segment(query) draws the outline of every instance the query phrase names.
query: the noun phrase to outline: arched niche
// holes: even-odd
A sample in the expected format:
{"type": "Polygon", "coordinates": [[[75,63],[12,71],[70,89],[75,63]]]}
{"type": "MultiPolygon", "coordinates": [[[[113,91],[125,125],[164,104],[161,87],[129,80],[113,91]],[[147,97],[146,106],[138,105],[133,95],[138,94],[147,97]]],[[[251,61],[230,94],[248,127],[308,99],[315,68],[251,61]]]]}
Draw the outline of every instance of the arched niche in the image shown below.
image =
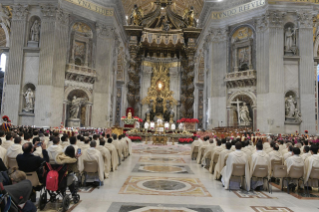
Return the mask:
{"type": "Polygon", "coordinates": [[[40,43],[41,29],[41,21],[40,17],[36,16],[31,16],[28,21],[27,28],[27,34],[26,32],[27,37],[26,38],[28,47],[34,48],[38,48],[40,43]]]}
{"type": "Polygon", "coordinates": [[[30,83],[26,83],[23,87],[22,89],[21,98],[21,109],[22,113],[29,113],[33,114],[34,112],[35,104],[36,88],[34,84],[30,83]]]}
{"type": "Polygon", "coordinates": [[[92,57],[93,49],[93,32],[91,28],[88,24],[81,22],[75,22],[72,26],[71,28],[70,45],[69,63],[77,66],[92,67],[93,65],[93,55],[92,57]]]}
{"type": "Polygon", "coordinates": [[[255,37],[255,32],[253,27],[249,25],[245,24],[247,25],[241,25],[233,29],[230,33],[229,41],[230,43],[230,50],[229,55],[231,59],[230,60],[231,62],[229,66],[230,72],[246,71],[250,70],[254,70],[256,66],[256,58],[255,54],[256,50],[255,37]]]}
{"type": "Polygon", "coordinates": [[[286,122],[292,121],[296,121],[296,119],[298,123],[299,121],[299,112],[300,114],[299,105],[299,97],[296,91],[290,90],[285,93],[285,118],[286,122]]]}
{"type": "Polygon", "coordinates": [[[88,90],[81,88],[68,88],[65,92],[64,114],[63,116],[66,118],[68,127],[86,127],[91,126],[92,106],[92,95],[88,90]]]}
{"type": "Polygon", "coordinates": [[[0,47],[6,47],[7,45],[7,40],[6,31],[5,33],[4,27],[3,29],[1,24],[0,26],[0,47]]]}
{"type": "Polygon", "coordinates": [[[227,114],[228,126],[248,126],[254,128],[256,128],[256,118],[257,100],[255,94],[251,92],[245,91],[240,91],[232,94],[230,96],[227,101],[227,114]],[[246,110],[247,112],[245,117],[244,111],[246,110]]]}

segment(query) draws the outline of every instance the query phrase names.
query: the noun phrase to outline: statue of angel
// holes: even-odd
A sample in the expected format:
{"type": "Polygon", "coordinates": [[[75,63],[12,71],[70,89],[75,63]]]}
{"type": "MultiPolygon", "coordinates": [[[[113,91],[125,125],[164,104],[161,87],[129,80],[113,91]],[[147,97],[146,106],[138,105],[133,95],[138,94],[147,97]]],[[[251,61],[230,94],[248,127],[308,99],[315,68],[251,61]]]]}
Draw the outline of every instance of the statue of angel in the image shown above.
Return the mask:
{"type": "Polygon", "coordinates": [[[144,18],[143,11],[143,10],[135,4],[133,8],[132,12],[129,18],[130,20],[129,26],[130,25],[140,26],[142,21],[143,16],[144,18]]]}
{"type": "Polygon", "coordinates": [[[3,24],[10,30],[11,26],[10,18],[10,14],[9,10],[0,3],[0,17],[3,24]]]}
{"type": "Polygon", "coordinates": [[[187,28],[188,27],[196,27],[197,25],[197,23],[195,17],[195,13],[193,5],[192,7],[191,5],[190,9],[186,9],[184,10],[184,14],[183,18],[185,22],[187,28]]]}
{"type": "Polygon", "coordinates": [[[79,112],[81,104],[88,99],[84,98],[78,98],[75,96],[73,96],[73,99],[71,103],[70,112],[69,111],[70,115],[70,118],[77,119],[78,117],[79,112]]]}

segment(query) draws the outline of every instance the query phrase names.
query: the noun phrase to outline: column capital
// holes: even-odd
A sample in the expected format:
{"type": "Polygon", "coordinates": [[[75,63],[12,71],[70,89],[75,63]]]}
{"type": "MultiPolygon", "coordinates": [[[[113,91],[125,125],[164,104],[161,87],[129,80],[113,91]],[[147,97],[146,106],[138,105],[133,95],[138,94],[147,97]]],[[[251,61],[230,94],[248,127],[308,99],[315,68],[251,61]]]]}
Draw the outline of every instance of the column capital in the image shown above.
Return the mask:
{"type": "Polygon", "coordinates": [[[269,16],[268,14],[264,14],[260,16],[255,19],[256,26],[257,32],[263,32],[267,30],[269,26],[269,16]]]}
{"type": "Polygon", "coordinates": [[[99,38],[105,39],[110,38],[114,38],[116,34],[115,28],[113,26],[109,26],[102,23],[96,23],[97,34],[99,38]]]}
{"type": "Polygon", "coordinates": [[[283,28],[284,19],[286,15],[286,12],[284,12],[276,10],[271,10],[267,11],[266,17],[269,17],[269,27],[282,28],[283,28]]]}
{"type": "Polygon", "coordinates": [[[42,4],[41,6],[40,4],[41,11],[43,15],[43,18],[48,20],[52,19],[50,20],[54,20],[55,16],[56,18],[57,7],[50,4],[42,4]]]}
{"type": "Polygon", "coordinates": [[[309,11],[297,11],[297,19],[299,22],[299,27],[302,28],[313,28],[313,16],[311,12],[309,11]]]}
{"type": "Polygon", "coordinates": [[[58,8],[56,12],[56,22],[62,25],[68,26],[69,22],[69,16],[70,14],[66,12],[66,11],[61,8],[58,8]]]}
{"type": "Polygon", "coordinates": [[[12,20],[26,20],[27,17],[29,13],[29,5],[26,5],[16,4],[12,6],[12,20]]]}

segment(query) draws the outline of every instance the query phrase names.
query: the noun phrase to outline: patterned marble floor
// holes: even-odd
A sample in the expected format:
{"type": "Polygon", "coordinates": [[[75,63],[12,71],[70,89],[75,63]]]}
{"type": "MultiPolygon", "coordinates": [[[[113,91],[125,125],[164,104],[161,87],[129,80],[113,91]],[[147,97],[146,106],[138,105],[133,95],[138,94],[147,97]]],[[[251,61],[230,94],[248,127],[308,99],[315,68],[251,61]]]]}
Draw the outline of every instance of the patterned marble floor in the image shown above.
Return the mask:
{"type": "Polygon", "coordinates": [[[80,192],[82,202],[72,208],[72,212],[85,212],[89,211],[100,212],[203,212],[231,212],[235,211],[250,212],[319,212],[319,200],[313,199],[300,199],[281,191],[273,186],[273,193],[263,192],[225,191],[219,181],[213,180],[213,176],[205,169],[190,159],[190,146],[185,145],[153,146],[140,143],[138,144],[133,144],[133,155],[126,160],[122,164],[116,172],[110,174],[109,178],[104,181],[104,187],[87,192],[80,192]],[[186,169],[188,173],[177,173],[186,169]],[[141,168],[144,171],[137,171],[141,168]]]}

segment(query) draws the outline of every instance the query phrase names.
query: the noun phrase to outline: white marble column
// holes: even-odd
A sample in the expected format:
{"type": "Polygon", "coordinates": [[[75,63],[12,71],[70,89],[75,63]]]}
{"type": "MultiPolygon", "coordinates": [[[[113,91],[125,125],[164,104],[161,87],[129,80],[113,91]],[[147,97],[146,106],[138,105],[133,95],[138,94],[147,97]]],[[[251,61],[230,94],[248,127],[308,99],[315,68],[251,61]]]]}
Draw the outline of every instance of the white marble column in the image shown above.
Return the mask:
{"type": "Polygon", "coordinates": [[[11,24],[10,45],[9,59],[7,60],[8,66],[6,73],[6,77],[7,83],[5,93],[6,97],[3,106],[3,115],[8,115],[11,120],[13,125],[20,124],[18,123],[19,115],[18,117],[19,109],[20,95],[22,74],[23,66],[23,47],[25,46],[26,26],[26,21],[29,13],[28,6],[19,4],[12,7],[12,20],[11,24]]]}
{"type": "Polygon", "coordinates": [[[92,116],[92,127],[111,127],[107,126],[112,110],[110,107],[111,98],[112,84],[113,59],[113,50],[116,44],[114,29],[110,26],[99,23],[97,26],[97,31],[96,54],[96,70],[98,77],[94,85],[93,97],[92,116]]]}
{"type": "Polygon", "coordinates": [[[302,117],[302,121],[300,130],[302,134],[305,130],[309,130],[309,134],[316,134],[315,111],[315,104],[316,106],[315,97],[315,83],[317,83],[317,79],[315,77],[313,69],[313,43],[311,42],[313,38],[312,17],[312,12],[304,11],[299,11],[297,14],[299,22],[299,28],[300,60],[300,69],[299,73],[300,87],[300,104],[302,117]]]}

